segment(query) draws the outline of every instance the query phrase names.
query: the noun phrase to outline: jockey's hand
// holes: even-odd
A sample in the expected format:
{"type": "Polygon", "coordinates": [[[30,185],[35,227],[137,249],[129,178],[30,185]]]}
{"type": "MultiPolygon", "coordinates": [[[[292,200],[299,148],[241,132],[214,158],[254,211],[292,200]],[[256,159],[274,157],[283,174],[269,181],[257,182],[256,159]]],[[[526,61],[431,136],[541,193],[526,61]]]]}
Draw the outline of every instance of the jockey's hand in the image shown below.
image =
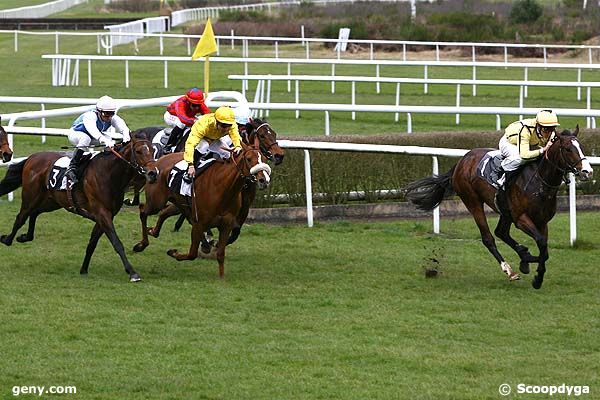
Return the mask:
{"type": "Polygon", "coordinates": [[[99,139],[99,143],[104,145],[108,147],[113,147],[115,143],[112,139],[105,136],[101,136],[99,139]]]}
{"type": "Polygon", "coordinates": [[[122,132],[122,141],[123,143],[128,142],[131,140],[130,135],[130,131],[128,130],[126,130],[122,132]]]}
{"type": "Polygon", "coordinates": [[[193,164],[192,164],[188,166],[187,175],[193,178],[195,175],[195,168],[193,164]]]}
{"type": "Polygon", "coordinates": [[[233,150],[234,155],[236,155],[236,156],[240,154],[242,150],[242,148],[240,147],[235,147],[233,150]]]}
{"type": "Polygon", "coordinates": [[[548,141],[544,147],[543,149],[543,153],[546,153],[552,145],[553,143],[552,141],[548,141]]]}

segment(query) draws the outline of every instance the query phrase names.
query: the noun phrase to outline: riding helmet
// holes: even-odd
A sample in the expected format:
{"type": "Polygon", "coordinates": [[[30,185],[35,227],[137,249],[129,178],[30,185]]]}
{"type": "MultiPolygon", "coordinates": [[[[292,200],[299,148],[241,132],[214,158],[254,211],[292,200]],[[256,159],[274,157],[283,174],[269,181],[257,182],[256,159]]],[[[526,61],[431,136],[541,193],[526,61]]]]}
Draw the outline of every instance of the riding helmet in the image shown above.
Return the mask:
{"type": "Polygon", "coordinates": [[[203,104],[205,100],[204,93],[198,88],[192,88],[186,93],[186,97],[187,99],[190,103],[200,105],[198,104],[203,104]]]}
{"type": "Polygon", "coordinates": [[[235,119],[234,111],[229,107],[225,106],[222,106],[218,108],[214,114],[216,120],[221,123],[224,124],[232,125],[236,122],[235,119]]]}
{"type": "Polygon", "coordinates": [[[559,126],[558,118],[555,112],[551,110],[542,110],[536,114],[536,123],[542,126],[546,126],[550,127],[559,126]]]}

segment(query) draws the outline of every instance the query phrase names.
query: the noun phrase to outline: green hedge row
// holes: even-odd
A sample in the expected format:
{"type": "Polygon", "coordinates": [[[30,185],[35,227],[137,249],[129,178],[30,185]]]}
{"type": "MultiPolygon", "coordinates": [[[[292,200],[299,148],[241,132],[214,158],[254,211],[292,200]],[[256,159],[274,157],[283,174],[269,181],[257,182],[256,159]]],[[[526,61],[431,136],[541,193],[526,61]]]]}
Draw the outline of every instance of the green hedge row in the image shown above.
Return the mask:
{"type": "MultiPolygon", "coordinates": [[[[402,189],[407,183],[432,174],[432,157],[374,153],[328,151],[310,150],[313,193],[323,193],[324,197],[314,199],[320,204],[341,204],[349,201],[347,194],[353,191],[366,191],[366,202],[387,201],[376,196],[376,191],[383,189],[402,189]]],[[[469,149],[479,147],[489,147],[496,148],[501,132],[484,132],[462,133],[448,132],[446,133],[429,133],[399,134],[380,136],[338,136],[326,138],[305,137],[293,139],[304,140],[397,145],[414,145],[418,146],[469,149]]],[[[264,192],[265,196],[257,196],[254,207],[272,207],[280,204],[273,200],[275,195],[288,195],[289,201],[285,205],[296,206],[305,205],[304,150],[288,149],[283,164],[274,168],[272,185],[264,192]]],[[[600,150],[600,131],[586,130],[580,136],[586,155],[596,155],[600,150]]],[[[459,160],[454,157],[438,157],[439,169],[441,174],[452,167],[459,160]]],[[[600,184],[593,182],[580,183],[578,187],[581,193],[600,193],[600,184]]]]}

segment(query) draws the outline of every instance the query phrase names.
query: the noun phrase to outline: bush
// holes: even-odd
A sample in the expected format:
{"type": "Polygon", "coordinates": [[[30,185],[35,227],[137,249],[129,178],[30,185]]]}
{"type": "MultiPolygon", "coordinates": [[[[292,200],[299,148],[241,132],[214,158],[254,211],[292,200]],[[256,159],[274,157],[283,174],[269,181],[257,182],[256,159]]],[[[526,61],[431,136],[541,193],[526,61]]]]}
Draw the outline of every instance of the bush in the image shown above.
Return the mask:
{"type": "Polygon", "coordinates": [[[523,24],[532,23],[538,20],[541,16],[543,12],[542,8],[536,0],[516,0],[513,5],[510,12],[510,22],[517,24],[523,24]]]}

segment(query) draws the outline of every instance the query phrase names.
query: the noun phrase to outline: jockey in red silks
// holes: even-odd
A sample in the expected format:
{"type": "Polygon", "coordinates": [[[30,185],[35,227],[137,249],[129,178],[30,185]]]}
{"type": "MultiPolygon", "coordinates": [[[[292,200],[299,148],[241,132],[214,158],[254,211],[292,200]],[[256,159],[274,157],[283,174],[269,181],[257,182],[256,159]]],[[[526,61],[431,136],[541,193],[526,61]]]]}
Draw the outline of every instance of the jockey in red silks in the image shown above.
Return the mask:
{"type": "Polygon", "coordinates": [[[197,113],[202,115],[211,113],[211,110],[206,106],[204,93],[199,88],[192,88],[184,95],[168,106],[164,116],[165,123],[172,128],[171,133],[165,132],[168,140],[163,150],[165,154],[170,152],[176,146],[186,127],[191,127],[197,119],[196,117],[197,113]]]}

